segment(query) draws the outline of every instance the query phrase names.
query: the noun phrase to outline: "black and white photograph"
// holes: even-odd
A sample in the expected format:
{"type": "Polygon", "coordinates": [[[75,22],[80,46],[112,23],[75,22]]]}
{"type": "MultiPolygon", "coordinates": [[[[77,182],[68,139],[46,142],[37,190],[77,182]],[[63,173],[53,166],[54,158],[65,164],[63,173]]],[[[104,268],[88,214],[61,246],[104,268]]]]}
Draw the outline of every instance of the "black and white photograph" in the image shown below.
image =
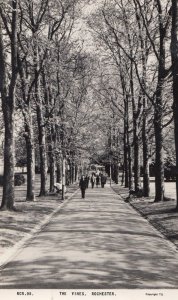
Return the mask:
{"type": "Polygon", "coordinates": [[[0,0],[0,298],[7,300],[25,299],[42,300],[93,300],[178,299],[178,0],[0,0]]]}

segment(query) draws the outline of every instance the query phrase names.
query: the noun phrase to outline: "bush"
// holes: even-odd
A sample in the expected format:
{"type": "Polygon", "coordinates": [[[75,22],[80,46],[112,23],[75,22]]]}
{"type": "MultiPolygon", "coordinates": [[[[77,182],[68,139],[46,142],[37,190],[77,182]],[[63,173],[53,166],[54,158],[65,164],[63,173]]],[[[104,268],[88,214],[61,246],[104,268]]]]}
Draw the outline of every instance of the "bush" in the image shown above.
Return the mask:
{"type": "MultiPolygon", "coordinates": [[[[14,183],[15,186],[20,186],[25,183],[25,179],[24,175],[20,174],[15,174],[14,183]]],[[[3,186],[3,175],[0,175],[0,186],[3,186]]]]}
{"type": "Polygon", "coordinates": [[[24,175],[20,174],[15,174],[14,182],[15,186],[20,186],[25,183],[25,179],[24,175]]]}

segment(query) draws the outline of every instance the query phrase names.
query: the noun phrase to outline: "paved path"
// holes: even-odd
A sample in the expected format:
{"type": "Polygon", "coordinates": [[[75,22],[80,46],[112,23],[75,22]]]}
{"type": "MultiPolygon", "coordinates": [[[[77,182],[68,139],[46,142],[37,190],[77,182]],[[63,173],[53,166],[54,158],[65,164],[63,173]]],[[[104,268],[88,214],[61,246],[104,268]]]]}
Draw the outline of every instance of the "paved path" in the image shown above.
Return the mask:
{"type": "Polygon", "coordinates": [[[128,204],[124,203],[122,199],[112,191],[107,185],[104,189],[98,188],[93,189],[89,188],[87,191],[86,199],[81,199],[80,192],[76,193],[72,199],[66,203],[61,210],[41,232],[23,249],[16,256],[1,272],[0,288],[43,288],[47,289],[90,288],[115,288],[119,289],[124,288],[178,288],[178,254],[168,241],[164,240],[162,236],[128,204]]]}

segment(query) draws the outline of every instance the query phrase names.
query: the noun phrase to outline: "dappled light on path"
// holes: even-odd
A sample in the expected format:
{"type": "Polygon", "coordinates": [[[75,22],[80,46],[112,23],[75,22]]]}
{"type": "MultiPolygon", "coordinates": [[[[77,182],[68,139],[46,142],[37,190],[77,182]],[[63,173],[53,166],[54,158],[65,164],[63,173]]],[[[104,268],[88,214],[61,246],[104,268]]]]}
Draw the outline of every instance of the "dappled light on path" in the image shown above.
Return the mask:
{"type": "Polygon", "coordinates": [[[38,236],[32,240],[29,246],[20,251],[16,257],[1,272],[1,288],[103,288],[173,288],[177,287],[178,281],[178,255],[174,248],[144,219],[118,196],[108,186],[104,189],[98,188],[93,189],[89,188],[86,193],[86,199],[82,200],[79,192],[68,202],[43,230],[38,236]]]}

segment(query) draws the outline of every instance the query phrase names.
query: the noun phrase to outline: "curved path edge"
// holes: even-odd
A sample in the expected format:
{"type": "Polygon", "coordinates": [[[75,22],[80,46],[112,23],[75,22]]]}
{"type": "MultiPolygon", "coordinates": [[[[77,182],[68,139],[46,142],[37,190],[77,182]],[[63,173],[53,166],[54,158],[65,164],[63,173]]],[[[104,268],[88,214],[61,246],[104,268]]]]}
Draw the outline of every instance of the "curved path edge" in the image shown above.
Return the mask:
{"type": "Polygon", "coordinates": [[[124,197],[120,193],[115,191],[114,188],[112,188],[112,185],[111,187],[113,191],[115,193],[120,196],[123,201],[129,206],[130,206],[143,218],[152,226],[153,230],[159,234],[159,236],[163,238],[168,245],[175,251],[178,252],[178,248],[177,247],[174,243],[174,242],[169,239],[166,235],[166,234],[163,233],[159,227],[154,224],[156,223],[154,223],[149,219],[136,207],[135,207],[133,203],[128,201],[125,201],[124,197]]]}
{"type": "Polygon", "coordinates": [[[30,233],[28,233],[18,242],[12,247],[7,250],[5,254],[3,254],[0,258],[0,270],[2,270],[17,254],[21,249],[27,245],[29,241],[37,235],[50,221],[52,217],[62,209],[69,201],[78,191],[78,188],[76,191],[71,194],[68,198],[63,201],[65,202],[60,203],[56,209],[51,213],[48,215],[31,230],[30,233]]]}

